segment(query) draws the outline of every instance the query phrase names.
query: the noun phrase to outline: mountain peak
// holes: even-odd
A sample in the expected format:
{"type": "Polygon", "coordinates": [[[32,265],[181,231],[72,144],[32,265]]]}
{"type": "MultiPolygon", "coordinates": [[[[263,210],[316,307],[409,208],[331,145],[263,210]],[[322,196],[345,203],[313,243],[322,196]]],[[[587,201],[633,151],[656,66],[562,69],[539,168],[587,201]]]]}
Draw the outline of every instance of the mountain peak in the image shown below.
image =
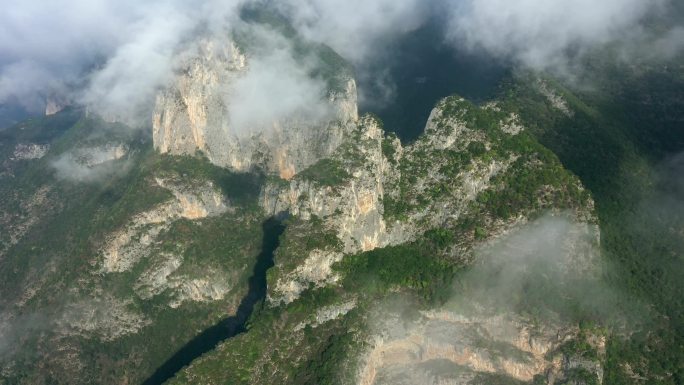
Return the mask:
{"type": "MultiPolygon", "coordinates": [[[[261,70],[260,61],[265,60],[258,54],[249,56],[233,40],[224,43],[203,40],[197,54],[186,59],[171,86],[158,93],[153,120],[154,147],[161,153],[174,155],[204,153],[212,163],[238,171],[246,171],[258,168],[286,179],[331,153],[341,142],[353,123],[358,119],[355,79],[347,77],[341,90],[330,91],[319,95],[304,95],[313,98],[319,111],[287,110],[287,101],[279,100],[284,106],[284,111],[273,111],[274,107],[266,103],[259,105],[243,105],[236,89],[250,88],[246,92],[253,92],[250,76],[261,70]],[[254,115],[244,118],[248,112],[254,115]]],[[[277,84],[279,71],[292,71],[291,66],[297,63],[291,58],[274,62],[267,75],[256,74],[263,77],[274,76],[277,84]]],[[[301,93],[310,90],[290,89],[284,84],[278,95],[281,99],[302,99],[301,93]]],[[[311,75],[303,81],[317,81],[311,75]]],[[[346,76],[341,72],[334,76],[346,76]]]]}

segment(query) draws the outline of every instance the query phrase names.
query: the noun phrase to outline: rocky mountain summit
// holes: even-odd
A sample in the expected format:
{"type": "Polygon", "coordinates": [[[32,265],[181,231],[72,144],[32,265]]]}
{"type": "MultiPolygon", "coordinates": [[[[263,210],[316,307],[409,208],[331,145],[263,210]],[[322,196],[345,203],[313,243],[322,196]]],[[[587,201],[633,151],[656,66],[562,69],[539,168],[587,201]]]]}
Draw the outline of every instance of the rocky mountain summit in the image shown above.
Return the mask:
{"type": "Polygon", "coordinates": [[[217,383],[246,381],[252,383],[296,382],[296,375],[289,369],[311,364],[333,330],[347,334],[348,355],[342,355],[339,383],[398,383],[382,374],[389,365],[421,365],[446,359],[466,374],[448,381],[430,374],[418,383],[475,383],[492,374],[519,381],[542,381],[550,383],[570,378],[578,371],[600,382],[602,368],[598,358],[579,368],[562,362],[575,359],[572,352],[560,353],[560,346],[580,338],[602,338],[568,324],[535,324],[523,317],[503,322],[499,314],[493,320],[469,321],[467,313],[448,313],[468,325],[464,331],[456,322],[454,331],[434,337],[448,344],[443,347],[422,346],[414,335],[403,341],[376,335],[368,311],[387,294],[407,287],[431,297],[434,293],[425,274],[442,274],[456,266],[465,266],[477,259],[476,246],[498,239],[548,210],[588,228],[563,234],[560,242],[570,247],[557,264],[570,271],[591,271],[596,261],[597,231],[592,201],[576,179],[566,172],[548,152],[529,137],[518,118],[493,104],[481,109],[456,96],[441,101],[432,113],[423,136],[410,145],[402,145],[397,138],[385,132],[377,118],[363,115],[336,150],[288,180],[267,178],[258,198],[264,214],[287,218],[287,226],[275,255],[275,266],[268,272],[268,295],[265,321],[256,321],[249,333],[225,342],[180,373],[174,383],[217,383]],[[524,341],[524,336],[499,337],[486,332],[471,340],[462,337],[471,333],[467,328],[511,329],[514,323],[521,333],[538,333],[539,341],[526,343],[546,346],[538,351],[531,347],[499,348],[501,337],[524,341]],[[524,183],[529,195],[509,196],[511,179],[524,183]],[[425,262],[402,260],[407,252],[423,255],[414,248],[424,249],[430,256],[425,262]],[[382,288],[364,289],[368,275],[378,275],[382,288]],[[248,359],[238,353],[247,349],[256,349],[248,359]]]}
{"type": "Polygon", "coordinates": [[[230,93],[235,82],[250,72],[250,58],[232,41],[224,43],[205,41],[200,44],[199,55],[187,60],[182,71],[171,88],[161,93],[157,98],[153,121],[154,146],[161,154],[191,154],[201,150],[213,164],[241,171],[260,169],[277,173],[281,178],[288,179],[320,159],[329,155],[342,141],[345,135],[358,118],[355,81],[341,73],[336,75],[343,86],[338,90],[330,90],[325,101],[330,110],[326,115],[314,120],[309,117],[296,114],[285,116],[247,128],[234,125],[230,115],[225,95],[230,93]]]}

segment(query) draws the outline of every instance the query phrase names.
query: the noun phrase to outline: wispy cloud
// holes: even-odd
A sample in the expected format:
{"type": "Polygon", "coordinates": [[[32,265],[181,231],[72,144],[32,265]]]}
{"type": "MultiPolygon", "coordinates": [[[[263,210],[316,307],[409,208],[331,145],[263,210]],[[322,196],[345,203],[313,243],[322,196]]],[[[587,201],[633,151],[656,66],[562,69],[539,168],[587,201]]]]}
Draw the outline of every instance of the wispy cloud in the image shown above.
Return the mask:
{"type": "Polygon", "coordinates": [[[514,2],[503,0],[448,0],[449,24],[448,38],[455,44],[462,44],[472,48],[483,49],[495,55],[511,58],[520,64],[537,69],[552,69],[565,66],[570,57],[581,55],[584,51],[602,44],[623,40],[634,40],[642,36],[644,19],[661,14],[669,3],[665,0],[609,0],[598,2],[587,0],[563,0],[550,2],[542,0],[523,0],[514,2]]]}
{"type": "Polygon", "coordinates": [[[256,47],[250,55],[247,72],[225,89],[224,98],[231,126],[238,133],[253,132],[271,128],[274,124],[289,120],[309,122],[321,120],[331,113],[331,107],[327,101],[327,87],[324,80],[310,75],[320,64],[318,58],[300,53],[298,58],[291,42],[271,30],[252,26],[250,35],[255,40],[252,44],[256,47]]]}
{"type": "MultiPolygon", "coordinates": [[[[368,63],[392,59],[389,42],[427,23],[443,23],[448,31],[444,38],[453,44],[482,50],[532,68],[545,69],[564,66],[569,58],[597,45],[615,41],[643,41],[643,21],[668,10],[669,0],[608,0],[598,3],[588,0],[524,0],[513,2],[502,0],[431,0],[368,1],[316,0],[293,1],[206,0],[192,4],[178,0],[153,0],[144,2],[101,0],[62,0],[47,3],[34,0],[5,3],[0,20],[0,104],[16,100],[35,112],[41,111],[50,95],[89,105],[111,117],[147,118],[156,91],[167,84],[178,66],[177,55],[186,50],[199,34],[226,35],[238,17],[240,7],[246,3],[257,3],[278,9],[287,16],[296,30],[307,39],[327,44],[362,70],[368,63]]],[[[680,43],[681,29],[664,32],[650,51],[653,56],[668,55],[683,48],[680,43]]],[[[301,77],[297,70],[280,74],[280,78],[291,76],[290,83],[297,82],[301,77]]],[[[264,58],[264,67],[272,64],[264,58]]]]}

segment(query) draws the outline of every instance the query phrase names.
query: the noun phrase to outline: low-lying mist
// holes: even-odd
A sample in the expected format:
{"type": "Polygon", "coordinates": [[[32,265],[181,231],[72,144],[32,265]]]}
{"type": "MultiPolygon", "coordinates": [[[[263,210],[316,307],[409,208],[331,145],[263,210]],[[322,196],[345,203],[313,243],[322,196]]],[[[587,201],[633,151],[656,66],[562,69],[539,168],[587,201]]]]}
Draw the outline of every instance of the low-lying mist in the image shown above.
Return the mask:
{"type": "Polygon", "coordinates": [[[386,339],[397,333],[401,336],[407,336],[419,329],[431,335],[431,339],[450,338],[448,327],[440,338],[440,329],[426,328],[427,319],[444,318],[468,324],[503,322],[501,328],[510,323],[527,328],[569,330],[581,323],[601,325],[622,334],[626,334],[649,321],[645,304],[621,292],[604,280],[604,270],[612,268],[600,257],[598,225],[579,222],[569,213],[550,214],[516,227],[475,250],[475,264],[456,277],[450,298],[442,305],[429,309],[412,300],[393,297],[377,310],[371,329],[386,339]]]}
{"type": "Polygon", "coordinates": [[[519,225],[474,250],[475,264],[455,277],[450,298],[440,305],[429,307],[415,297],[394,293],[372,310],[369,319],[370,346],[360,360],[359,379],[364,384],[394,384],[497,383],[505,378],[505,383],[532,382],[536,377],[551,378],[550,383],[562,378],[574,368],[584,368],[600,378],[602,369],[597,361],[606,351],[606,331],[628,336],[649,320],[644,306],[605,282],[602,271],[609,268],[599,255],[599,237],[597,225],[578,221],[571,213],[550,213],[535,220],[519,225]]]}

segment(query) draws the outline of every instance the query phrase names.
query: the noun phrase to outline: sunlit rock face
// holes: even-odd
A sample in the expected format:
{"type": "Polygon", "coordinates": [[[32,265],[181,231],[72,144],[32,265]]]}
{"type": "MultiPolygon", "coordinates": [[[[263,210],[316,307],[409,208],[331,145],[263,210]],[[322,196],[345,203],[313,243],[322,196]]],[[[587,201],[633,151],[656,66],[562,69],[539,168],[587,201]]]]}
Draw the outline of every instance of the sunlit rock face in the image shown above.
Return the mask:
{"type": "MultiPolygon", "coordinates": [[[[225,198],[212,184],[188,186],[182,185],[176,182],[157,178],[156,183],[160,186],[167,189],[174,195],[174,199],[160,205],[150,210],[139,214],[124,228],[109,236],[102,252],[101,273],[108,273],[129,271],[140,260],[149,256],[151,250],[155,245],[157,236],[168,228],[170,224],[179,219],[184,219],[193,221],[201,219],[220,215],[230,210],[228,203],[225,198]]],[[[168,261],[161,270],[179,264],[172,261],[168,261]]],[[[147,274],[153,278],[158,276],[167,279],[165,274],[147,274]]]]}
{"type": "Polygon", "coordinates": [[[588,299],[583,288],[590,287],[605,293],[611,291],[601,285],[598,275],[601,270],[598,253],[599,231],[595,224],[585,222],[575,213],[564,213],[551,215],[512,228],[477,248],[478,264],[461,277],[462,283],[445,304],[431,309],[412,308],[411,302],[401,299],[390,300],[371,317],[371,336],[367,351],[361,360],[357,381],[358,385],[403,384],[473,384],[494,383],[506,379],[505,383],[532,382],[536,384],[574,383],[572,377],[579,372],[600,384],[603,377],[602,361],[605,356],[606,338],[599,329],[581,328],[556,311],[563,308],[545,309],[543,303],[552,299],[558,304],[570,298],[581,308],[592,308],[595,314],[610,313],[610,300],[588,299]],[[538,312],[532,316],[528,309],[538,312]]]}
{"type": "Polygon", "coordinates": [[[60,112],[69,106],[69,101],[62,97],[57,96],[53,96],[46,99],[45,111],[45,115],[48,116],[54,115],[60,112]]]}
{"type": "Polygon", "coordinates": [[[595,359],[585,359],[580,357],[563,355],[561,346],[578,338],[579,330],[575,327],[560,323],[535,323],[528,319],[510,314],[491,316],[467,316],[447,311],[428,311],[422,313],[414,323],[409,325],[401,320],[396,320],[391,330],[387,329],[384,334],[376,338],[373,349],[367,355],[358,380],[358,385],[385,384],[478,384],[493,378],[506,378],[512,383],[538,381],[545,384],[552,384],[565,379],[568,372],[577,367],[585,368],[599,383],[602,376],[602,368],[597,359],[605,354],[605,337],[590,336],[587,343],[599,354],[595,359]]]}
{"type": "Polygon", "coordinates": [[[383,181],[393,172],[382,153],[381,147],[384,134],[378,122],[373,118],[366,116],[360,120],[354,132],[350,135],[344,148],[338,153],[333,154],[333,159],[341,164],[350,163],[344,166],[344,173],[350,176],[349,181],[333,186],[323,186],[316,181],[305,177],[292,179],[286,186],[271,184],[267,185],[261,197],[262,205],[267,212],[288,212],[306,219],[313,217],[328,218],[344,246],[344,252],[351,253],[363,250],[371,250],[381,245],[388,245],[390,236],[386,234],[385,224],[382,214],[383,181]]]}
{"type": "MultiPolygon", "coordinates": [[[[458,218],[475,199],[478,194],[490,187],[492,179],[499,173],[506,173],[515,156],[502,160],[473,160],[471,167],[465,168],[455,177],[443,174],[451,151],[463,151],[471,142],[488,140],[483,133],[465,127],[464,121],[454,118],[442,123],[446,105],[441,103],[432,113],[426,127],[426,133],[414,143],[403,146],[397,138],[388,136],[377,119],[369,115],[361,117],[345,143],[331,157],[331,163],[339,165],[338,172],[348,177],[327,186],[311,178],[305,173],[298,175],[287,183],[267,183],[260,198],[262,207],[269,213],[287,212],[304,219],[323,218],[327,228],[336,234],[341,244],[339,250],[313,250],[303,259],[300,266],[278,278],[269,295],[269,301],[291,303],[311,284],[320,287],[336,282],[339,278],[332,270],[332,265],[342,259],[344,254],[352,254],[405,243],[414,240],[427,229],[439,227],[452,218],[458,218]],[[386,216],[384,203],[388,199],[400,200],[401,181],[413,177],[409,190],[416,192],[430,191],[438,185],[445,186],[447,180],[450,194],[430,199],[429,203],[411,210],[400,220],[386,216]]],[[[512,122],[501,122],[501,129],[508,135],[516,135],[520,130],[510,133],[504,131],[512,122]]],[[[326,175],[336,172],[328,169],[326,175]]]]}
{"type": "MultiPolygon", "coordinates": [[[[178,155],[203,152],[212,163],[239,171],[245,171],[258,167],[287,180],[316,161],[331,154],[339,145],[358,117],[357,107],[356,84],[352,78],[348,78],[344,87],[337,91],[328,93],[327,99],[321,102],[330,109],[323,117],[289,116],[251,127],[236,127],[231,120],[229,96],[240,78],[248,75],[250,70],[250,58],[232,41],[223,42],[205,41],[200,44],[196,55],[186,60],[182,70],[177,76],[172,86],[160,93],[157,97],[153,120],[154,147],[160,152],[178,155]]],[[[265,104],[263,108],[264,113],[268,113],[270,106],[265,104]]]]}
{"type": "Polygon", "coordinates": [[[11,160],[28,160],[39,159],[43,158],[48,151],[50,147],[48,144],[36,144],[32,143],[22,144],[21,143],[16,145],[11,160]]]}

